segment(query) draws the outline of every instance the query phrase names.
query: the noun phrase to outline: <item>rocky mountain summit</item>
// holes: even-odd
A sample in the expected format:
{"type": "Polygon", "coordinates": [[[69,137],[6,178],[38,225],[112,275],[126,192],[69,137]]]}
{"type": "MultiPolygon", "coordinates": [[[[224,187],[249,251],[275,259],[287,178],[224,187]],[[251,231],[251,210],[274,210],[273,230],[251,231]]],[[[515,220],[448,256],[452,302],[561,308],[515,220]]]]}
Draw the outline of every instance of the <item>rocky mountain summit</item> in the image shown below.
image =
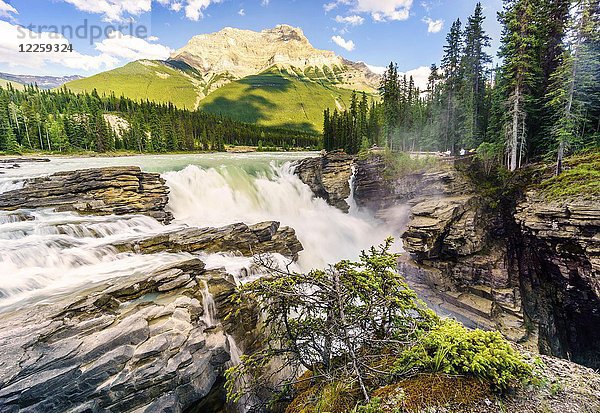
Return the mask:
{"type": "Polygon", "coordinates": [[[181,61],[196,69],[206,76],[225,75],[238,79],[258,74],[274,66],[291,71],[303,71],[308,68],[315,67],[333,72],[343,72],[341,84],[349,88],[372,89],[378,86],[379,76],[375,74],[364,64],[350,62],[338,56],[334,52],[316,49],[310,43],[301,29],[286,25],[279,25],[274,28],[257,32],[228,27],[216,33],[195,36],[183,47],[172,54],[171,60],[181,61]]]}

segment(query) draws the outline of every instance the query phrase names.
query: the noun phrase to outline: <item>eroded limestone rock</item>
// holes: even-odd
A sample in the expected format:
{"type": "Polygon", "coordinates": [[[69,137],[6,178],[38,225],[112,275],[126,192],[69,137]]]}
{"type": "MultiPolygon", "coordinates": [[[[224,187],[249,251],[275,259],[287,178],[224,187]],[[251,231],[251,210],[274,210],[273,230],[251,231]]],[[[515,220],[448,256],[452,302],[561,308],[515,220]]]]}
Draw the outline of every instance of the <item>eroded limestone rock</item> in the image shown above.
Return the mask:
{"type": "Polygon", "coordinates": [[[349,182],[352,175],[352,167],[354,163],[354,158],[342,152],[337,151],[335,152],[330,152],[320,157],[304,159],[297,164],[295,172],[303,182],[309,186],[315,195],[326,200],[331,205],[347,213],[350,207],[346,200],[351,194],[349,182]]]}
{"type": "Polygon", "coordinates": [[[34,208],[54,208],[59,211],[73,211],[83,214],[109,215],[142,214],[150,216],[164,223],[169,223],[173,218],[170,212],[164,211],[168,201],[168,188],[162,178],[157,174],[143,172],[137,167],[109,167],[56,173],[46,177],[34,178],[27,181],[22,189],[13,190],[0,194],[0,209],[11,210],[34,208]]]}
{"type": "MultiPolygon", "coordinates": [[[[173,412],[183,411],[208,394],[229,360],[229,346],[225,331],[221,324],[207,325],[203,306],[205,282],[217,282],[230,276],[221,271],[205,272],[202,260],[190,259],[168,265],[150,274],[138,274],[102,282],[50,304],[39,304],[2,314],[3,322],[0,328],[0,346],[3,356],[0,366],[0,411],[7,412],[91,411],[98,412],[120,411],[173,412]]],[[[225,284],[231,292],[235,284],[225,284]]]]}

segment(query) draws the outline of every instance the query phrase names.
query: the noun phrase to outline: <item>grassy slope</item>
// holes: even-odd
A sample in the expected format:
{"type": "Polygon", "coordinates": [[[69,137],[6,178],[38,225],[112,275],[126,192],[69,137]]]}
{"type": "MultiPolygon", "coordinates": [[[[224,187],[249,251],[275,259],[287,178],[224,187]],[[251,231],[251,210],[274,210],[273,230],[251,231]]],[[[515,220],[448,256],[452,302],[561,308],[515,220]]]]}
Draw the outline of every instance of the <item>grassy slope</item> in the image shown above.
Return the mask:
{"type": "MultiPolygon", "coordinates": [[[[208,89],[205,81],[190,67],[182,64],[176,68],[163,62],[153,61],[145,64],[138,60],[116,69],[83,79],[70,82],[65,85],[74,92],[92,91],[95,87],[100,95],[114,93],[118,96],[122,95],[136,100],[145,99],[161,103],[171,102],[181,108],[195,109],[197,104],[206,111],[227,116],[237,120],[269,126],[286,127],[320,132],[322,128],[323,109],[328,108],[345,108],[350,102],[351,90],[338,87],[343,81],[339,75],[343,69],[336,67],[332,69],[308,68],[303,72],[297,69],[290,72],[272,68],[260,74],[232,82],[216,90],[203,100],[199,101],[198,94],[208,89]]],[[[221,75],[211,79],[206,80],[210,83],[220,81],[221,75]]]]}
{"type": "Polygon", "coordinates": [[[544,197],[549,200],[559,200],[557,201],[582,199],[587,200],[600,198],[600,151],[588,154],[570,157],[564,161],[564,172],[558,176],[554,176],[542,182],[539,186],[544,197]]]}
{"type": "Polygon", "coordinates": [[[0,87],[6,88],[9,84],[13,84],[12,85],[15,89],[20,90],[24,89],[24,85],[16,82],[13,82],[2,79],[0,79],[0,87]]]}
{"type": "Polygon", "coordinates": [[[321,131],[322,127],[323,110],[327,108],[345,107],[350,101],[351,91],[335,87],[333,82],[320,72],[313,69],[302,72],[290,73],[273,68],[268,71],[233,82],[215,91],[202,101],[200,107],[208,112],[225,115],[242,121],[270,126],[288,127],[298,129],[321,131]]]}
{"type": "Polygon", "coordinates": [[[183,108],[194,109],[197,102],[198,86],[194,84],[192,78],[199,80],[199,76],[194,74],[191,70],[186,73],[160,62],[154,62],[150,65],[136,61],[116,69],[98,74],[91,77],[70,82],[65,85],[74,92],[92,91],[95,87],[99,94],[109,94],[114,91],[117,96],[123,95],[136,100],[149,100],[161,103],[171,102],[178,107],[183,108]]]}

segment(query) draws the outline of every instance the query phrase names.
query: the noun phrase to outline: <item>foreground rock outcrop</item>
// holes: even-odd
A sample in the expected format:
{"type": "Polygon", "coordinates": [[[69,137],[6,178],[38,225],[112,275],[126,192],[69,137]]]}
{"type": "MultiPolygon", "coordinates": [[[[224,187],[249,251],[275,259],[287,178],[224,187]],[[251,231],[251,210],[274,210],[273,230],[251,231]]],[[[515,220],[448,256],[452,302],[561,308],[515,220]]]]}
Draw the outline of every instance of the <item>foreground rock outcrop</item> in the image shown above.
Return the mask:
{"type": "Polygon", "coordinates": [[[354,158],[340,151],[328,153],[327,156],[323,156],[305,159],[299,162],[296,166],[295,172],[303,182],[309,186],[315,195],[326,200],[328,204],[338,208],[346,213],[350,207],[347,200],[351,192],[349,181],[352,176],[352,169],[354,162],[354,158]]]}
{"type": "MultiPolygon", "coordinates": [[[[354,170],[354,200],[359,207],[371,209],[376,216],[388,221],[395,236],[401,234],[407,255],[401,259],[400,266],[414,289],[439,313],[453,316],[469,326],[500,330],[507,337],[533,350],[569,359],[594,368],[600,368],[600,280],[600,201],[585,194],[575,200],[546,200],[536,185],[545,177],[538,172],[515,177],[513,182],[504,182],[505,188],[485,186],[469,158],[441,159],[435,167],[391,177],[382,156],[374,156],[345,167],[354,170]]],[[[322,160],[306,159],[303,181],[310,185],[317,196],[327,197],[316,173],[320,165],[328,163],[328,155],[322,160]]],[[[342,186],[345,179],[339,174],[337,185],[342,186]]]]}
{"type": "Polygon", "coordinates": [[[50,176],[31,179],[26,182],[23,188],[0,194],[0,209],[7,210],[15,210],[25,208],[54,208],[60,211],[73,211],[83,214],[109,215],[142,214],[150,216],[164,223],[169,223],[173,218],[170,212],[164,211],[168,201],[168,188],[162,178],[157,174],[143,172],[137,167],[109,167],[56,173],[50,176]]]}
{"type": "MultiPolygon", "coordinates": [[[[209,305],[209,285],[217,283],[222,291],[234,291],[235,284],[229,275],[222,271],[205,271],[203,261],[191,258],[158,269],[150,274],[140,274],[102,282],[51,304],[26,307],[2,315],[3,322],[0,328],[0,346],[3,356],[0,366],[0,412],[48,412],[52,411],[105,412],[113,411],[180,412],[193,406],[209,393],[230,360],[232,340],[209,305]]],[[[257,315],[246,314],[246,322],[257,323],[257,315]]]]}

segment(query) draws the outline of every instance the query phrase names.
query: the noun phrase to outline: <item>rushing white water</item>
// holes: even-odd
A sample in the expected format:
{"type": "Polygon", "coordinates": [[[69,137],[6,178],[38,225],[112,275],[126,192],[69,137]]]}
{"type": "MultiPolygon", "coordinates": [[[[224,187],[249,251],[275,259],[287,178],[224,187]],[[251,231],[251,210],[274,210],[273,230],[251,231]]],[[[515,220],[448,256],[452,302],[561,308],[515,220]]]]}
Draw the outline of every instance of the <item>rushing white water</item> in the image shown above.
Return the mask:
{"type": "Polygon", "coordinates": [[[293,174],[292,164],[286,163],[280,166],[272,164],[269,170],[252,175],[234,166],[206,169],[191,165],[181,171],[164,174],[171,191],[169,207],[177,220],[193,225],[202,226],[218,226],[236,222],[255,223],[268,220],[276,220],[295,229],[298,237],[305,249],[300,255],[300,264],[303,269],[317,268],[344,259],[355,258],[361,250],[382,242],[390,234],[388,229],[380,222],[357,211],[346,214],[328,204],[323,200],[314,197],[309,187],[301,182],[299,178],[293,174]]]}
{"type": "MultiPolygon", "coordinates": [[[[382,242],[385,237],[393,234],[381,223],[357,208],[350,197],[351,214],[345,214],[320,199],[315,199],[310,189],[295,176],[291,162],[308,154],[247,154],[237,155],[215,154],[211,155],[80,159],[55,159],[45,164],[23,164],[20,169],[7,170],[0,177],[0,192],[18,188],[24,179],[54,172],[100,166],[137,165],[148,171],[161,172],[171,190],[169,206],[177,221],[166,227],[151,218],[143,216],[82,217],[72,213],[58,213],[46,210],[9,212],[0,211],[0,311],[29,302],[40,302],[103,280],[148,271],[189,256],[184,254],[161,253],[143,256],[131,253],[120,253],[112,247],[114,243],[143,235],[153,235],[182,225],[201,226],[219,226],[239,222],[251,224],[269,220],[279,220],[282,225],[294,228],[305,249],[293,270],[306,270],[346,259],[356,258],[361,250],[382,242]]],[[[255,279],[260,276],[251,258],[236,257],[225,254],[200,255],[209,268],[224,267],[241,282],[255,279]]],[[[288,263],[282,256],[274,256],[279,263],[288,263]]]]}

